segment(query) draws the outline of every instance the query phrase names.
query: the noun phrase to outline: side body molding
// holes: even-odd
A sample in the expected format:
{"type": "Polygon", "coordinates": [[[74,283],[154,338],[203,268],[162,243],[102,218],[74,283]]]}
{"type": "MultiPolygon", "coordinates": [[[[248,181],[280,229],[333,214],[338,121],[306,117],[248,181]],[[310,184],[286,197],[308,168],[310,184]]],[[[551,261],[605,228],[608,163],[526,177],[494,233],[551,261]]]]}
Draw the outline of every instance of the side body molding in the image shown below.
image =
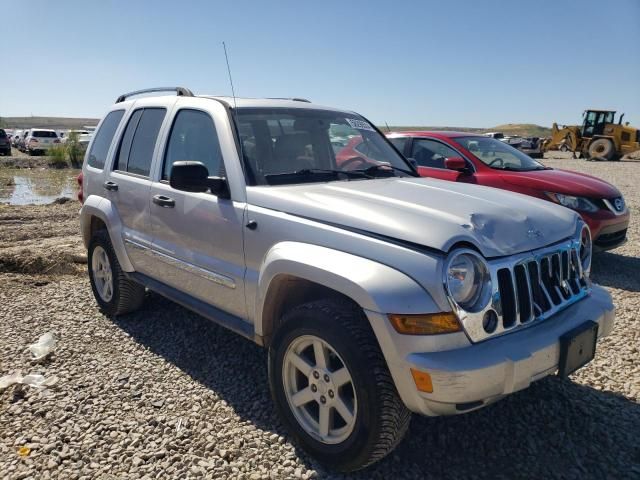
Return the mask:
{"type": "Polygon", "coordinates": [[[91,218],[96,217],[103,221],[107,227],[109,236],[122,270],[126,272],[133,272],[134,268],[130,261],[125,249],[122,232],[122,224],[119,216],[112,202],[105,198],[94,195],[89,195],[85,201],[80,211],[80,225],[84,244],[88,249],[91,233],[91,218]]]}
{"type": "Polygon", "coordinates": [[[282,242],[273,246],[267,253],[261,266],[258,282],[258,293],[256,301],[256,334],[266,335],[263,317],[270,285],[281,275],[296,277],[319,284],[337,291],[351,298],[365,310],[386,313],[431,313],[440,311],[430,295],[418,283],[408,276],[386,265],[348,253],[310,244],[295,242],[282,242]]]}

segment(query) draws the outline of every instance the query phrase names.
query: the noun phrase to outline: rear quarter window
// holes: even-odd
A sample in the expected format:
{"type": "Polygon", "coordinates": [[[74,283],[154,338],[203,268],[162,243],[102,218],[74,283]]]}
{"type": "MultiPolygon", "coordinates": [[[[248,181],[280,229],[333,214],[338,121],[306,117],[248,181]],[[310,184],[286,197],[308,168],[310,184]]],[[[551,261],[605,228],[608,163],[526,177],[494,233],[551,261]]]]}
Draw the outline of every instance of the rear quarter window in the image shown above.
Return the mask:
{"type": "Polygon", "coordinates": [[[109,113],[105,118],[97,132],[88,157],[88,165],[92,167],[102,169],[104,166],[109,148],[112,142],[116,130],[124,114],[124,110],[116,110],[109,113]]]}

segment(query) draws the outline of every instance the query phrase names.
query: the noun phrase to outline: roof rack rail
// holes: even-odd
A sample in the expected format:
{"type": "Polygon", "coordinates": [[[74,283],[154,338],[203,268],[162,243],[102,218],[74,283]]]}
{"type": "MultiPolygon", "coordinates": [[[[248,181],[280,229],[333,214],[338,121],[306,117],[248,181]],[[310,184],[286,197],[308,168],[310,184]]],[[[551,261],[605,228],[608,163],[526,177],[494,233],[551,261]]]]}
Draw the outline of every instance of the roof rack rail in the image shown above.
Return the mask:
{"type": "Polygon", "coordinates": [[[194,97],[193,93],[188,89],[183,87],[158,87],[152,88],[144,89],[127,93],[121,95],[116,99],[116,103],[120,103],[124,101],[129,97],[138,95],[146,93],[175,91],[177,94],[177,96],[181,96],[194,97]]]}
{"type": "Polygon", "coordinates": [[[281,100],[288,100],[302,102],[308,103],[312,103],[311,100],[305,98],[297,97],[268,97],[268,99],[281,100]]]}

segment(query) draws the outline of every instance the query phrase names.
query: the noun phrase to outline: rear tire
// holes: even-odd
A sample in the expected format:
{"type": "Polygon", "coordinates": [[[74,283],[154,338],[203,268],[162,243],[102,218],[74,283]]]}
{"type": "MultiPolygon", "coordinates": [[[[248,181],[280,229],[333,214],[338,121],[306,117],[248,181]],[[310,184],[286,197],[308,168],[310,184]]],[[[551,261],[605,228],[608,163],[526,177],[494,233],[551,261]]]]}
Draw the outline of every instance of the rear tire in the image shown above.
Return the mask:
{"type": "Polygon", "coordinates": [[[589,145],[588,151],[590,158],[603,159],[608,161],[612,160],[615,155],[615,148],[613,144],[610,140],[604,138],[600,138],[595,140],[589,145]]]}
{"type": "Polygon", "coordinates": [[[406,432],[412,415],[400,399],[377,341],[366,317],[358,306],[346,300],[327,299],[299,305],[286,313],[269,349],[269,378],[272,395],[279,415],[299,444],[315,458],[334,469],[346,472],[361,469],[381,459],[396,447],[406,432]]]}
{"type": "Polygon", "coordinates": [[[127,278],[120,266],[108,234],[107,230],[98,230],[90,240],[88,252],[88,266],[90,281],[94,296],[102,312],[108,315],[119,315],[132,312],[140,308],[144,300],[145,287],[127,278]]]}

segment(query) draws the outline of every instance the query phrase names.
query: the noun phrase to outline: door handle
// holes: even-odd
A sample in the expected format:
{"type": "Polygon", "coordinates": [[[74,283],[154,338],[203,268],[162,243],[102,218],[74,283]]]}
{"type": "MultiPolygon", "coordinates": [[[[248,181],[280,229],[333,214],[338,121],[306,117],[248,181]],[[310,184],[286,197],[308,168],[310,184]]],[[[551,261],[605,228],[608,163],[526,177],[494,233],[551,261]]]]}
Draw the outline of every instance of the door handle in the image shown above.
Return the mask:
{"type": "Polygon", "coordinates": [[[165,208],[173,208],[175,205],[175,200],[169,197],[162,195],[156,195],[154,196],[153,197],[153,203],[165,208]]]}
{"type": "Polygon", "coordinates": [[[105,181],[107,182],[104,182],[103,187],[107,190],[112,191],[116,191],[118,190],[118,186],[115,182],[109,181],[105,181]]]}

